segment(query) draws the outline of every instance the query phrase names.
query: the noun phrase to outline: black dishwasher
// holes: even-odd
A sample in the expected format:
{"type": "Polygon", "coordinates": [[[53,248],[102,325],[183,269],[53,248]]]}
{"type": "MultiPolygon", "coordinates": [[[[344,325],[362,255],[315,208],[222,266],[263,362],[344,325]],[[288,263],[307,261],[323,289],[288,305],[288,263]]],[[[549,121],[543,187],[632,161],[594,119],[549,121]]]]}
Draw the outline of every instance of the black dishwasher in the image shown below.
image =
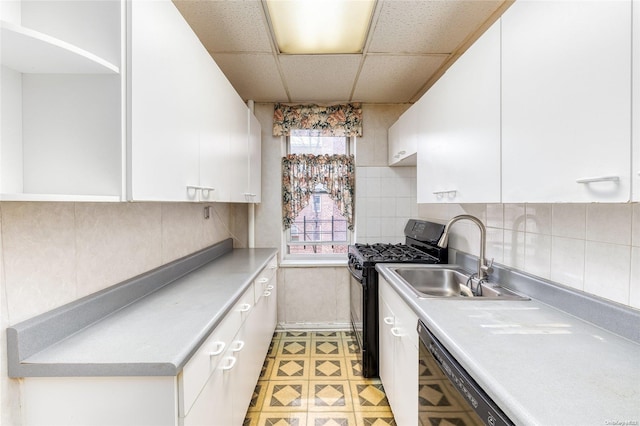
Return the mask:
{"type": "Polygon", "coordinates": [[[423,322],[419,320],[417,328],[420,340],[419,351],[419,377],[418,382],[419,390],[418,403],[420,425],[448,423],[459,425],[487,425],[491,426],[508,425],[514,425],[509,419],[427,328],[423,322]]]}

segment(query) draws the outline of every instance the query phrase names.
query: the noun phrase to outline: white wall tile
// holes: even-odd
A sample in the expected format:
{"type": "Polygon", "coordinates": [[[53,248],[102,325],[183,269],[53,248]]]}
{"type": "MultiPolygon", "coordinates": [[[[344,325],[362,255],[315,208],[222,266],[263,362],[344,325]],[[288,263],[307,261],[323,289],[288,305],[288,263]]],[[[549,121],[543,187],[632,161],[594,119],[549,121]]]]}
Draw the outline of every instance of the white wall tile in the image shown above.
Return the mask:
{"type": "Polygon", "coordinates": [[[504,204],[504,228],[506,229],[518,231],[525,231],[525,204],[504,204]]]}
{"type": "Polygon", "coordinates": [[[590,241],[595,241],[616,244],[631,245],[631,228],[632,206],[627,204],[599,204],[595,203],[587,205],[587,226],[586,239],[590,241]]]}
{"type": "Polygon", "coordinates": [[[633,205],[632,222],[632,245],[635,247],[640,247],[640,203],[636,203],[633,205]]]}
{"type": "Polygon", "coordinates": [[[525,233],[523,232],[514,231],[505,229],[504,232],[504,264],[507,266],[524,271],[525,267],[525,233]]]}
{"type": "Polygon", "coordinates": [[[586,239],[586,204],[552,204],[552,235],[556,236],[580,239],[586,239]]]}
{"type": "Polygon", "coordinates": [[[632,247],[631,268],[630,296],[630,306],[640,309],[640,247],[632,247]]]}
{"type": "Polygon", "coordinates": [[[489,227],[504,229],[504,213],[502,204],[487,204],[486,209],[486,226],[489,227]]]}
{"type": "Polygon", "coordinates": [[[533,275],[544,278],[549,278],[551,269],[551,236],[542,234],[525,233],[525,271],[533,275]]]}
{"type": "Polygon", "coordinates": [[[585,240],[561,237],[552,237],[551,277],[551,280],[580,290],[584,290],[585,247],[585,240]]]}
{"type": "Polygon", "coordinates": [[[530,233],[535,233],[548,235],[552,235],[552,206],[549,204],[527,204],[525,207],[525,232],[530,233]]]}
{"type": "Polygon", "coordinates": [[[487,228],[487,236],[486,259],[494,259],[494,262],[502,264],[504,261],[504,230],[496,228],[487,228]]]}
{"type": "Polygon", "coordinates": [[[586,246],[585,269],[585,282],[584,289],[588,292],[624,304],[629,304],[631,260],[631,247],[606,243],[587,241],[586,246]]]}

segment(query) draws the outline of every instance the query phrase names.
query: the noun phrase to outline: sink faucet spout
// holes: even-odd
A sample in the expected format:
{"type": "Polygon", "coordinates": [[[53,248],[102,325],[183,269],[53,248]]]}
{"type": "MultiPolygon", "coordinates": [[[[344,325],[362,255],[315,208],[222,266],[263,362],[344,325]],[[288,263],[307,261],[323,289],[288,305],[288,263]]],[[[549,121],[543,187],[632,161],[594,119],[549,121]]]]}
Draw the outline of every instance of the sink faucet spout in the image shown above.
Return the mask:
{"type": "Polygon", "coordinates": [[[480,281],[487,279],[488,275],[491,271],[491,265],[487,265],[485,257],[486,247],[486,229],[483,223],[477,218],[475,216],[463,214],[456,216],[449,220],[437,245],[443,248],[447,246],[451,226],[455,223],[461,220],[468,220],[476,224],[480,231],[480,251],[479,255],[477,276],[480,281]]]}

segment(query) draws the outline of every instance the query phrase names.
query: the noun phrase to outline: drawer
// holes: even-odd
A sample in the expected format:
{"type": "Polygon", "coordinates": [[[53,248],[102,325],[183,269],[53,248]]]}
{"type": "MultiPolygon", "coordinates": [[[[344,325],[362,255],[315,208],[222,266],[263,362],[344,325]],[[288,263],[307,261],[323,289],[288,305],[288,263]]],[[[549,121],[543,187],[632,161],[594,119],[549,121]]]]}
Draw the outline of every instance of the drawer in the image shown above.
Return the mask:
{"type": "Polygon", "coordinates": [[[274,256],[269,262],[267,266],[260,272],[259,276],[255,279],[254,283],[255,291],[255,296],[254,301],[257,303],[259,299],[265,295],[265,292],[271,292],[275,287],[274,281],[276,276],[277,268],[277,258],[274,256]]]}
{"type": "Polygon", "coordinates": [[[217,366],[231,344],[242,324],[254,306],[254,290],[252,285],[242,296],[212,333],[191,358],[184,367],[180,377],[179,385],[181,389],[179,409],[181,416],[185,416],[189,411],[213,371],[217,366]]]}

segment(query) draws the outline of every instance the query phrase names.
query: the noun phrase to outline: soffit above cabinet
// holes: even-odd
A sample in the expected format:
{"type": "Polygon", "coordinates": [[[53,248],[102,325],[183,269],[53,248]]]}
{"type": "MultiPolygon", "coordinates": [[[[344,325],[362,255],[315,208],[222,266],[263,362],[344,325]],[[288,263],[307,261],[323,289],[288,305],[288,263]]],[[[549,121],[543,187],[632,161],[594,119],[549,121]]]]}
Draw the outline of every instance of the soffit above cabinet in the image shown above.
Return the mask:
{"type": "Polygon", "coordinates": [[[297,56],[279,54],[272,38],[265,7],[261,0],[172,0],[243,99],[261,102],[334,102],[357,101],[371,103],[398,103],[415,102],[475,39],[509,7],[513,0],[463,1],[419,0],[377,0],[367,40],[362,53],[349,55],[297,56]]]}

